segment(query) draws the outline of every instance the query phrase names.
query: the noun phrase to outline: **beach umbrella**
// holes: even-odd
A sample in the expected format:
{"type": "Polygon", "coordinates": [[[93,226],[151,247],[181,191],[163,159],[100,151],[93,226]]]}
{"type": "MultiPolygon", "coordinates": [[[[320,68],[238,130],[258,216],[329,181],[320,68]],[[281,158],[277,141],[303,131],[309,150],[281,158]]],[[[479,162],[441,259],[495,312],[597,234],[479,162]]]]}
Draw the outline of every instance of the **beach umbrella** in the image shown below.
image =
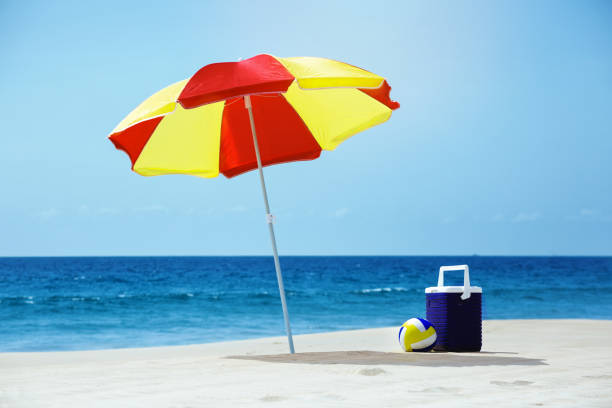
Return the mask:
{"type": "Polygon", "coordinates": [[[120,122],[109,136],[115,147],[127,153],[132,163],[132,170],[141,175],[185,174],[208,178],[222,174],[229,178],[258,168],[289,346],[292,354],[294,349],[273,225],[274,220],[269,206],[262,167],[273,164],[314,159],[320,156],[322,150],[332,150],[352,135],[386,121],[400,105],[390,99],[390,87],[385,78],[349,64],[325,58],[307,57],[281,58],[263,54],[242,61],[216,63],[204,66],[191,77],[168,86],[149,97],[120,122]]]}

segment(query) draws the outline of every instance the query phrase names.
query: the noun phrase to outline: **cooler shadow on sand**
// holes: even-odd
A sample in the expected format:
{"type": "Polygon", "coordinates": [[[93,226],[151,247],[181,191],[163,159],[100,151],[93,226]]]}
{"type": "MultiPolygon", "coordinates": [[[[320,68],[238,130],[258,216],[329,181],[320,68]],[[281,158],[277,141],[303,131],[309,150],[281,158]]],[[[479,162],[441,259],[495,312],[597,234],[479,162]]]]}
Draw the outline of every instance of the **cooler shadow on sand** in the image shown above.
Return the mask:
{"type": "Polygon", "coordinates": [[[260,355],[237,355],[224,357],[228,359],[250,360],[274,363],[312,364],[341,364],[364,365],[392,365],[438,367],[500,366],[528,366],[549,365],[542,359],[506,356],[500,356],[508,353],[484,353],[480,354],[474,353],[467,354],[459,353],[404,353],[369,351],[358,351],[309,352],[292,354],[260,355]]]}

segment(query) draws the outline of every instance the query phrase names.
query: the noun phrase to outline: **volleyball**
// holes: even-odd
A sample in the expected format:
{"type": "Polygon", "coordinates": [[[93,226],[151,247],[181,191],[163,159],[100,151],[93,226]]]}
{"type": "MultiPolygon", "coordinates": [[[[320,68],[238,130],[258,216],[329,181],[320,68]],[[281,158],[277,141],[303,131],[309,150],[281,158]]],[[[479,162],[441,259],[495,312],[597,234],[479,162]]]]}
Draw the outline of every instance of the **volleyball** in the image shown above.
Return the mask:
{"type": "Polygon", "coordinates": [[[435,345],[437,338],[436,332],[431,323],[424,319],[418,318],[412,318],[408,320],[400,327],[398,336],[400,344],[405,351],[424,352],[431,350],[435,345]]]}

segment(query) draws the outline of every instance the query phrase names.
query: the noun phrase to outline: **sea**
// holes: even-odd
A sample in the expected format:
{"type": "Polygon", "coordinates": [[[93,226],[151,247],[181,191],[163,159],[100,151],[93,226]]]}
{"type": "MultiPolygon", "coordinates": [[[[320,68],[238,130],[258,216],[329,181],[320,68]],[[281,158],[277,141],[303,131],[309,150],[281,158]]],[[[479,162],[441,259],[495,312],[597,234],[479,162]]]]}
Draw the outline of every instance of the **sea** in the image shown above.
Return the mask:
{"type": "MultiPolygon", "coordinates": [[[[0,352],[79,350],[181,345],[285,335],[282,311],[272,257],[60,257],[0,258],[0,352]]],[[[438,268],[443,265],[469,264],[472,284],[483,288],[483,319],[612,319],[612,257],[509,257],[473,256],[283,256],[281,260],[291,323],[294,334],[301,334],[400,325],[410,317],[425,317],[425,288],[437,284],[438,268]]],[[[448,272],[446,276],[446,285],[463,285],[462,272],[448,272]]]]}

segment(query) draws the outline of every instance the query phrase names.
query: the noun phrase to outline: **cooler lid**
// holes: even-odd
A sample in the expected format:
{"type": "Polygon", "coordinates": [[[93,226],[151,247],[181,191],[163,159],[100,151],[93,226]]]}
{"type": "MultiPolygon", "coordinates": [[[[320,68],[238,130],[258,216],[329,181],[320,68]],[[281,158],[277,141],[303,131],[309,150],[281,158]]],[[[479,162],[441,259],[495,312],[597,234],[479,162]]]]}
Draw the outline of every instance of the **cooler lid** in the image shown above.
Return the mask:
{"type": "Polygon", "coordinates": [[[438,279],[438,283],[436,287],[431,287],[426,289],[425,293],[461,293],[461,299],[464,300],[468,299],[472,293],[482,293],[482,289],[479,287],[471,286],[469,276],[469,269],[468,265],[455,265],[453,266],[444,266],[440,267],[438,279]],[[444,286],[444,273],[447,271],[464,271],[464,286],[444,286]]]}
{"type": "MultiPolygon", "coordinates": [[[[425,293],[464,293],[464,286],[437,286],[435,287],[429,287],[425,289],[425,293]]],[[[469,286],[469,293],[482,293],[482,288],[475,286],[469,286]]]]}

